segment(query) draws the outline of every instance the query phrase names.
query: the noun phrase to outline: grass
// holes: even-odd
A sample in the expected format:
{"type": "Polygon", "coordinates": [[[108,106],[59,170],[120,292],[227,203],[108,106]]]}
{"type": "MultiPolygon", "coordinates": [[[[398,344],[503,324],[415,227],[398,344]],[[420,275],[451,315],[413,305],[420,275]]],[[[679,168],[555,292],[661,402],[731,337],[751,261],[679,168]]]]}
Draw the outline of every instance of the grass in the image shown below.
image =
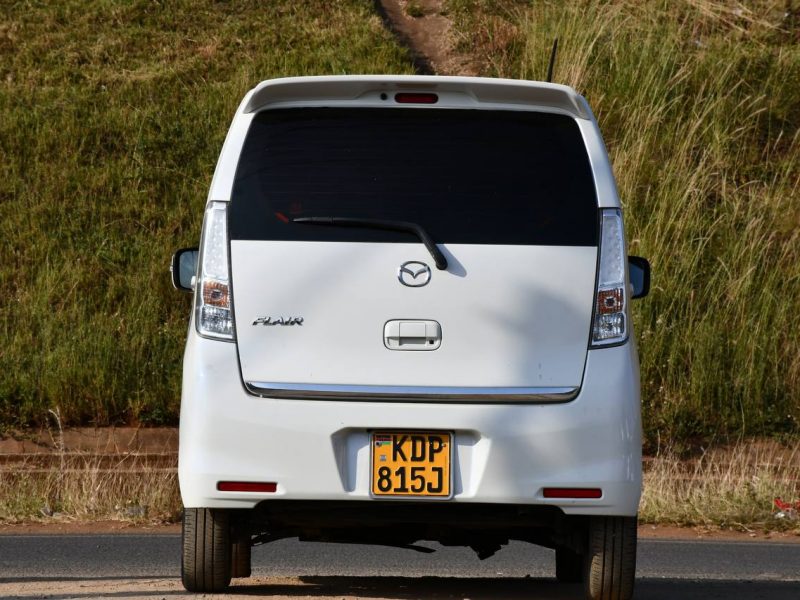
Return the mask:
{"type": "MultiPolygon", "coordinates": [[[[189,299],[170,290],[166,269],[172,249],[197,242],[201,213],[215,160],[232,113],[244,92],[261,79],[287,75],[413,71],[409,56],[384,29],[370,0],[257,3],[173,2],[168,9],[147,1],[74,0],[57,3],[6,3],[0,23],[0,255],[0,425],[7,427],[42,423],[50,409],[58,406],[66,424],[174,424],[177,419],[181,356],[189,299]]],[[[800,8],[783,0],[755,0],[747,4],[709,0],[580,0],[572,3],[507,0],[448,0],[446,8],[462,38],[462,50],[480,54],[486,75],[542,79],[554,37],[561,39],[554,80],[574,86],[590,100],[606,138],[626,213],[631,252],[650,258],[654,269],[652,296],[634,305],[641,358],[645,429],[650,450],[669,438],[679,451],[701,440],[757,435],[797,435],[800,430],[800,114],[800,8]]]]}
{"type": "Polygon", "coordinates": [[[420,3],[412,0],[407,3],[406,8],[406,13],[411,17],[415,18],[419,18],[425,16],[425,12],[424,9],[420,3]]]}
{"type": "Polygon", "coordinates": [[[170,2],[168,6],[148,1],[70,0],[56,3],[5,2],[0,20],[0,257],[0,423],[10,428],[43,422],[50,408],[59,407],[66,424],[176,423],[178,412],[181,356],[190,300],[171,289],[167,270],[172,250],[197,243],[202,210],[219,150],[234,110],[244,93],[261,80],[281,76],[324,74],[413,72],[411,59],[384,28],[370,0],[266,2],[170,2]]]}
{"type": "Polygon", "coordinates": [[[68,455],[62,457],[60,464],[43,465],[31,459],[10,469],[0,469],[0,522],[19,522],[35,520],[117,520],[135,522],[174,522],[180,518],[182,507],[178,487],[178,479],[173,456],[172,465],[156,466],[137,457],[115,457],[111,462],[98,455],[68,455]]]}
{"type": "Polygon", "coordinates": [[[651,523],[716,527],[744,530],[791,530],[800,534],[800,521],[776,518],[775,498],[794,505],[800,497],[800,443],[786,445],[774,442],[742,443],[703,452],[695,458],[683,459],[673,450],[660,451],[646,463],[643,494],[639,516],[641,523],[651,523]]]}
{"type": "Polygon", "coordinates": [[[452,0],[448,3],[465,47],[479,51],[488,76],[543,79],[554,37],[560,38],[554,80],[574,87],[586,96],[597,116],[607,142],[626,215],[630,253],[649,257],[654,271],[651,296],[636,303],[634,313],[641,358],[645,429],[650,449],[667,439],[684,446],[700,440],[736,438],[745,435],[796,435],[800,430],[800,179],[800,6],[781,0],[757,0],[746,4],[700,0],[537,2],[452,0]]]}
{"type": "MultiPolygon", "coordinates": [[[[785,444],[773,441],[749,441],[705,451],[688,459],[672,449],[660,451],[646,461],[643,494],[640,510],[640,522],[755,531],[781,530],[800,534],[800,521],[776,518],[775,497],[794,505],[800,498],[800,443],[785,444]]],[[[64,453],[44,462],[30,458],[26,461],[0,470],[0,522],[71,520],[116,520],[132,522],[176,522],[182,514],[174,456],[157,457],[157,462],[138,456],[110,456],[64,453]]]]}
{"type": "Polygon", "coordinates": [[[49,410],[57,428],[54,432],[48,427],[54,448],[53,452],[0,455],[3,460],[0,466],[0,522],[27,522],[33,520],[119,520],[133,522],[173,522],[180,519],[182,511],[177,472],[177,452],[171,451],[149,452],[146,446],[144,452],[121,450],[115,446],[106,446],[106,452],[68,450],[62,418],[58,410],[49,410]]]}

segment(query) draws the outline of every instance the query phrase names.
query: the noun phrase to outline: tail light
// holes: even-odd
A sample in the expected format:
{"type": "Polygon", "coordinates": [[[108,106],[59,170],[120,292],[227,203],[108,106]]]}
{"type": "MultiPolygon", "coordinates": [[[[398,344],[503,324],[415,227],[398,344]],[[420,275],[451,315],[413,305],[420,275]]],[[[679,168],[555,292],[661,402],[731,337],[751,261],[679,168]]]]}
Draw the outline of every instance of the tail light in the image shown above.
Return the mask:
{"type": "Polygon", "coordinates": [[[627,338],[627,310],[628,292],[626,284],[626,251],[621,211],[617,209],[604,209],[601,214],[601,231],[600,256],[592,337],[593,346],[603,346],[624,342],[627,338]]]}
{"type": "Polygon", "coordinates": [[[397,93],[394,100],[398,103],[423,104],[434,104],[438,102],[438,95],[433,93],[397,93]]]}
{"type": "Polygon", "coordinates": [[[206,208],[203,229],[200,252],[200,274],[196,296],[196,325],[199,334],[209,337],[230,340],[235,337],[231,309],[227,233],[227,202],[210,202],[206,208]]]}

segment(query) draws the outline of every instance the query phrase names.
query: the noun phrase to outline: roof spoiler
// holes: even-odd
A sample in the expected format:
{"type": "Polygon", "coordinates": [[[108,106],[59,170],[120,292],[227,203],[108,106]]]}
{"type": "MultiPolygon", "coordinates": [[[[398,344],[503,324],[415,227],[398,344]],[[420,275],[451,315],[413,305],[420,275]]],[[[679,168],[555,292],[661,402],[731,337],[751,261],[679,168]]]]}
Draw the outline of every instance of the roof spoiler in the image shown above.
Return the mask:
{"type": "Polygon", "coordinates": [[[557,84],[520,80],[466,77],[373,75],[369,76],[330,76],[285,78],[263,81],[253,90],[243,109],[245,113],[252,113],[273,105],[283,105],[287,103],[342,102],[358,100],[366,95],[402,91],[415,91],[458,94],[468,97],[476,104],[499,104],[537,106],[546,107],[566,112],[576,118],[591,119],[592,114],[585,100],[573,88],[557,84]]]}

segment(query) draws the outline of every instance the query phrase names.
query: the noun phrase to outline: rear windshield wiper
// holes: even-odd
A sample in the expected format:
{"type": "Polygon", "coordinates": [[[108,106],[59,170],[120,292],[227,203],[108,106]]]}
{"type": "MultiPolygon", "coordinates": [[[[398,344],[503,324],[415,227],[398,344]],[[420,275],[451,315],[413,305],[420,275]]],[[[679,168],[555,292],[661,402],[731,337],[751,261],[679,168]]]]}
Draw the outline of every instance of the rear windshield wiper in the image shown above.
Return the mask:
{"type": "Polygon", "coordinates": [[[418,224],[409,222],[362,218],[332,217],[299,217],[291,220],[296,223],[329,226],[369,228],[413,233],[420,239],[432,256],[438,269],[443,270],[447,269],[448,264],[446,258],[438,248],[428,233],[418,224]]]}

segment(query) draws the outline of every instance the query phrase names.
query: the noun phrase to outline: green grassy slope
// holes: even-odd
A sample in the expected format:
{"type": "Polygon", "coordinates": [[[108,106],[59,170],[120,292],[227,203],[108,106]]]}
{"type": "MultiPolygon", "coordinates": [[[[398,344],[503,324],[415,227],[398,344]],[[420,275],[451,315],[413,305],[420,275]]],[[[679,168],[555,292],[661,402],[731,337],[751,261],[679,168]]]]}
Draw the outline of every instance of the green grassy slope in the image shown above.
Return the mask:
{"type": "Polygon", "coordinates": [[[800,4],[781,0],[756,0],[746,3],[699,0],[582,0],[570,3],[503,0],[449,0],[464,46],[482,52],[487,75],[543,79],[554,37],[561,38],[554,80],[573,86],[585,95],[596,113],[608,145],[626,213],[630,251],[650,258],[654,271],[652,296],[636,304],[635,315],[641,357],[645,427],[652,442],[717,436],[797,432],[800,415],[800,47],[800,4]]]}
{"type": "Polygon", "coordinates": [[[4,2],[0,19],[0,209],[0,422],[8,426],[43,421],[49,408],[58,406],[67,423],[176,422],[180,384],[180,363],[190,300],[170,289],[167,270],[170,254],[178,246],[195,244],[214,164],[235,107],[245,92],[262,79],[291,75],[413,72],[408,55],[383,28],[370,0],[266,2],[171,2],[90,0],[52,3],[4,2]]]}
{"type": "MultiPolygon", "coordinates": [[[[412,71],[409,57],[383,29],[370,0],[261,3],[157,3],[89,1],[57,3],[5,3],[0,18],[0,247],[0,424],[34,424],[56,406],[70,423],[175,422],[180,384],[179,369],[189,299],[170,290],[166,268],[173,248],[194,244],[214,163],[236,102],[258,80],[284,75],[412,71]]],[[[484,53],[485,74],[536,79],[544,75],[552,38],[562,40],[555,80],[575,86],[590,99],[608,143],[627,216],[631,252],[650,257],[655,271],[653,295],[636,305],[646,427],[650,440],[799,431],[800,399],[800,6],[787,16],[785,0],[754,0],[746,5],[708,0],[580,0],[573,3],[507,0],[449,0],[448,7],[466,51],[484,53]]]]}

